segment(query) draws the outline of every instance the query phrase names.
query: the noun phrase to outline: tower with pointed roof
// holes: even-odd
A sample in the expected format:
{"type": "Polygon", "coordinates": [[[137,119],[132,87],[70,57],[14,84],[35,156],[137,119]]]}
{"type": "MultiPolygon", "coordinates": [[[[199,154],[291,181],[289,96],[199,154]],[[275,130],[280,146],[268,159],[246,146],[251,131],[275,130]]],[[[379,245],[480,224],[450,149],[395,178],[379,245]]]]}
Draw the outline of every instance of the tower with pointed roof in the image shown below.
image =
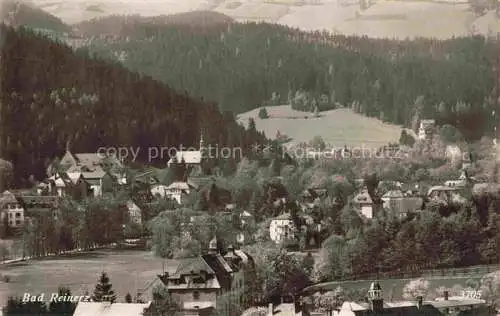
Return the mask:
{"type": "Polygon", "coordinates": [[[373,282],[370,286],[368,293],[368,298],[370,301],[371,309],[375,312],[381,312],[383,309],[383,303],[382,290],[380,284],[377,282],[373,282]]]}

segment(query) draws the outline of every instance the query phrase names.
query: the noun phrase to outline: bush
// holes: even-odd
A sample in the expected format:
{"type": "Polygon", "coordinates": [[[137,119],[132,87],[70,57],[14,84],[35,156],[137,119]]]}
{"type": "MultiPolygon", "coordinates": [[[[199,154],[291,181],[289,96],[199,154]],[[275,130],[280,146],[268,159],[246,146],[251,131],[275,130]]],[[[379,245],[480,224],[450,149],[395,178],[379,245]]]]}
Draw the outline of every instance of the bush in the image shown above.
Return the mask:
{"type": "Polygon", "coordinates": [[[5,283],[9,283],[11,281],[11,277],[8,275],[2,275],[2,281],[5,283]]]}
{"type": "Polygon", "coordinates": [[[269,117],[267,110],[264,106],[263,108],[260,109],[258,115],[260,119],[268,119],[269,117]]]}

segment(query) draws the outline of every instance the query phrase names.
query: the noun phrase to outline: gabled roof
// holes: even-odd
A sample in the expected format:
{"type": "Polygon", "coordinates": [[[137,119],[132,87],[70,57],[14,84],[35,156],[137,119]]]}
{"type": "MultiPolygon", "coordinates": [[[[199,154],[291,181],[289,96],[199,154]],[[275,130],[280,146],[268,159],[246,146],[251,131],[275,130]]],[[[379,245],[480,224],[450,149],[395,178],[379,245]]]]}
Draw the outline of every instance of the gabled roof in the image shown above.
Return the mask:
{"type": "Polygon", "coordinates": [[[221,286],[223,288],[229,289],[231,285],[231,274],[233,271],[229,265],[220,254],[206,254],[202,256],[203,260],[215,271],[215,275],[221,286]]]}
{"type": "Polygon", "coordinates": [[[367,190],[364,190],[358,194],[353,198],[353,202],[359,204],[372,204],[373,202],[373,201],[370,195],[367,190]]]}
{"type": "Polygon", "coordinates": [[[214,303],[213,301],[191,301],[187,302],[183,302],[183,309],[186,310],[199,310],[215,308],[214,303]]]}
{"type": "Polygon", "coordinates": [[[456,187],[444,186],[432,186],[428,191],[427,195],[430,195],[432,192],[437,191],[449,192],[452,191],[457,191],[457,189],[456,187]]]}
{"type": "Polygon", "coordinates": [[[128,210],[139,210],[140,212],[140,209],[134,201],[130,200],[128,200],[126,204],[128,210]]]}
{"type": "Polygon", "coordinates": [[[73,184],[76,184],[82,175],[81,172],[67,172],[67,175],[69,179],[70,179],[73,184]]]}
{"type": "MultiPolygon", "coordinates": [[[[187,164],[200,164],[202,159],[202,152],[200,151],[177,151],[175,157],[178,163],[182,163],[182,161],[187,164]]],[[[168,162],[169,165],[175,161],[172,156],[168,162]]]]}
{"type": "Polygon", "coordinates": [[[171,190],[175,189],[182,190],[189,190],[194,187],[192,187],[186,182],[185,182],[178,181],[174,182],[167,187],[167,189],[171,189],[171,190]]]}
{"type": "Polygon", "coordinates": [[[274,218],[273,220],[291,220],[291,214],[289,213],[284,213],[274,218]]]}
{"type": "Polygon", "coordinates": [[[233,251],[236,255],[242,259],[242,263],[245,264],[253,263],[254,262],[252,257],[244,251],[237,249],[233,251]]]}
{"type": "Polygon", "coordinates": [[[101,179],[105,176],[106,172],[99,168],[94,171],[86,172],[82,172],[81,174],[84,179],[88,180],[92,180],[101,179]]]}
{"type": "Polygon", "coordinates": [[[18,202],[14,194],[7,190],[8,191],[4,191],[0,197],[0,206],[3,205],[10,203],[16,203],[18,202]]]}
{"type": "Polygon", "coordinates": [[[400,190],[390,190],[381,197],[384,198],[403,198],[404,196],[402,191],[400,190]]]}
{"type": "Polygon", "coordinates": [[[74,312],[73,316],[136,316],[140,316],[144,315],[144,310],[149,307],[151,303],[142,304],[134,303],[119,303],[99,302],[79,302],[74,312]]]}
{"type": "Polygon", "coordinates": [[[198,257],[186,259],[186,260],[181,261],[176,271],[172,276],[172,278],[180,277],[182,275],[187,275],[191,274],[192,271],[197,273],[201,271],[205,271],[209,274],[215,274],[215,272],[202,257],[198,256],[198,257]]]}

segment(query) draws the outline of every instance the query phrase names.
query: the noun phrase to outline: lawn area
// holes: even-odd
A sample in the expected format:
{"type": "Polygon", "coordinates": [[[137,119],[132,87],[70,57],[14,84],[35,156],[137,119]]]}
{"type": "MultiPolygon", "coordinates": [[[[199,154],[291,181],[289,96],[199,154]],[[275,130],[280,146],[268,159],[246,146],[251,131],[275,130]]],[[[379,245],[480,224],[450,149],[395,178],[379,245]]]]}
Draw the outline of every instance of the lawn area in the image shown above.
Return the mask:
{"type": "MultiPolygon", "coordinates": [[[[22,295],[25,291],[33,294],[42,293],[50,297],[50,293],[57,292],[59,285],[68,286],[75,295],[83,294],[87,289],[91,294],[101,271],[107,272],[119,301],[123,301],[125,296],[129,291],[134,297],[137,289],[145,288],[149,284],[156,279],[156,275],[161,274],[164,264],[166,271],[172,272],[177,266],[177,260],[163,260],[154,256],[150,251],[133,251],[97,250],[92,252],[76,254],[71,256],[24,262],[4,266],[0,266],[0,275],[8,275],[11,279],[8,284],[0,280],[0,301],[2,306],[10,294],[22,295]]],[[[145,295],[145,299],[149,297],[151,293],[151,287],[145,295]]]]}
{"type": "Polygon", "coordinates": [[[314,136],[319,135],[328,143],[332,144],[335,148],[344,148],[344,145],[363,148],[377,148],[386,145],[390,142],[398,142],[402,130],[401,126],[385,123],[375,118],[368,117],[355,113],[351,109],[344,108],[321,112],[318,118],[312,117],[312,113],[296,111],[286,104],[282,106],[273,106],[265,107],[270,117],[267,119],[259,119],[258,114],[260,109],[256,109],[242,114],[238,116],[238,121],[246,126],[250,117],[254,119],[257,130],[264,132],[267,137],[274,138],[277,131],[292,138],[294,143],[310,141],[314,136]]]}
{"type": "MultiPolygon", "coordinates": [[[[423,277],[423,279],[428,280],[430,284],[429,295],[435,294],[437,289],[443,287],[451,290],[455,286],[459,285],[465,288],[467,280],[473,280],[479,283],[483,275],[474,274],[470,276],[459,276],[451,277],[453,276],[437,277],[423,277]]],[[[388,299],[391,294],[392,294],[394,300],[401,300],[404,286],[414,279],[383,279],[378,281],[382,288],[385,299],[388,299]]],[[[346,289],[355,290],[368,290],[371,283],[376,280],[362,280],[358,281],[331,282],[321,287],[326,290],[333,290],[339,286],[346,289]]],[[[442,296],[442,293],[437,293],[437,296],[442,296]]]]}

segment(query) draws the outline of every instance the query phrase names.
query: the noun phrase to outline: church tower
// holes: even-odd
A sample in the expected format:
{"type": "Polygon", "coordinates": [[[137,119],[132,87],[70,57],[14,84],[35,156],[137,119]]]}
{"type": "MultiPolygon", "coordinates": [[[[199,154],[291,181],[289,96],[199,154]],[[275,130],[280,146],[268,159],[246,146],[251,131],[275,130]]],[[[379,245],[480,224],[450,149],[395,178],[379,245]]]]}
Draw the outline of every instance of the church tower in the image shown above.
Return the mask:
{"type": "Polygon", "coordinates": [[[204,136],[203,129],[200,132],[200,133],[199,150],[203,152],[205,148],[204,136]]]}

